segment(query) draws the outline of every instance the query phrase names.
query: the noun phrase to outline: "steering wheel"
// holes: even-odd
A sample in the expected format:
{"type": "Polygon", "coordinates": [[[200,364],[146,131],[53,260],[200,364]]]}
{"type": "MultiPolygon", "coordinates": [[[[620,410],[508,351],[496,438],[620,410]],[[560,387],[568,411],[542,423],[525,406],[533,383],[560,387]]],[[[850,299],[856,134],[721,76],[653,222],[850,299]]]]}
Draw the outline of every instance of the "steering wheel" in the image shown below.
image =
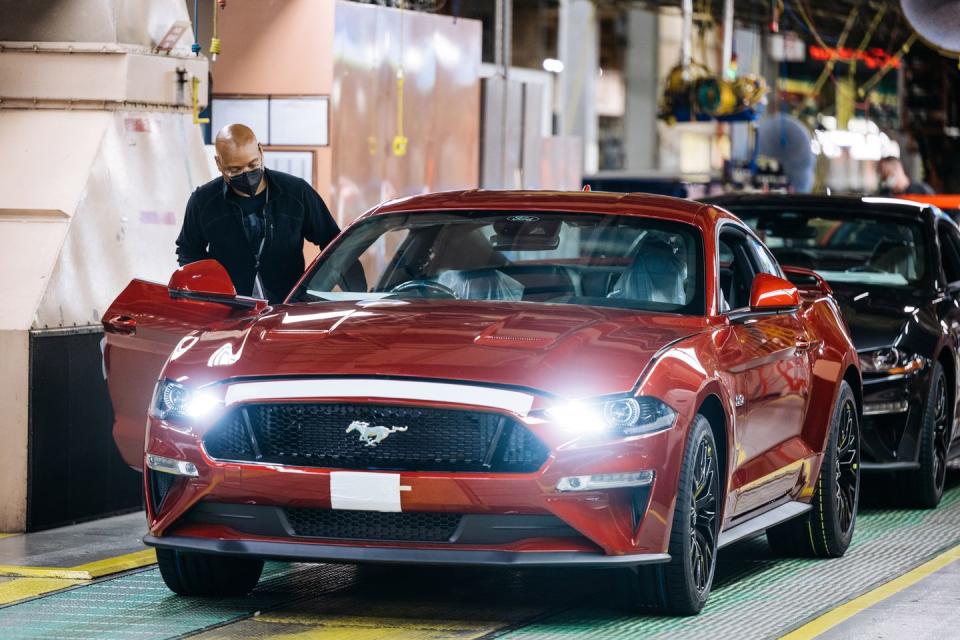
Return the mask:
{"type": "Polygon", "coordinates": [[[392,288],[389,293],[403,293],[418,290],[422,292],[417,297],[430,298],[442,298],[459,299],[453,289],[434,281],[426,279],[414,279],[402,283],[392,288]]]}

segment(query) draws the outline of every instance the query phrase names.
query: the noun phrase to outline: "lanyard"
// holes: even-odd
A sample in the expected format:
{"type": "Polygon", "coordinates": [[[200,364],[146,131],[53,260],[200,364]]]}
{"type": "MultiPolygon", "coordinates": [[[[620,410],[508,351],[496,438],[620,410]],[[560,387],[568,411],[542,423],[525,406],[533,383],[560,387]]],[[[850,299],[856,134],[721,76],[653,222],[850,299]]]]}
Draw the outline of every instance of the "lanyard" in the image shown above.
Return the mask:
{"type": "Polygon", "coordinates": [[[253,295],[262,299],[266,299],[260,275],[260,271],[261,259],[265,245],[269,228],[266,211],[269,200],[269,184],[266,188],[266,195],[263,210],[263,235],[258,249],[255,255],[255,277],[253,291],[253,295]]]}

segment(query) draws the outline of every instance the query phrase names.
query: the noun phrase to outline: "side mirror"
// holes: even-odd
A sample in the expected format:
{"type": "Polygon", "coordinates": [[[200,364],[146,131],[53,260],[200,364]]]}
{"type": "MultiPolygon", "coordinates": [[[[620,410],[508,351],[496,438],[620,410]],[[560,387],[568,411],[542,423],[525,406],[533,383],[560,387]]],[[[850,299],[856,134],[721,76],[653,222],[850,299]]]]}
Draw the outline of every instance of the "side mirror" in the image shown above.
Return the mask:
{"type": "Polygon", "coordinates": [[[769,274],[761,273],[754,278],[751,289],[750,302],[751,311],[770,311],[798,307],[800,303],[799,293],[797,287],[789,281],[769,274]]]}
{"type": "Polygon", "coordinates": [[[234,307],[259,309],[267,306],[266,301],[237,295],[236,290],[228,273],[217,260],[207,259],[185,265],[173,273],[168,284],[169,296],[174,299],[185,299],[222,304],[234,307]]]}

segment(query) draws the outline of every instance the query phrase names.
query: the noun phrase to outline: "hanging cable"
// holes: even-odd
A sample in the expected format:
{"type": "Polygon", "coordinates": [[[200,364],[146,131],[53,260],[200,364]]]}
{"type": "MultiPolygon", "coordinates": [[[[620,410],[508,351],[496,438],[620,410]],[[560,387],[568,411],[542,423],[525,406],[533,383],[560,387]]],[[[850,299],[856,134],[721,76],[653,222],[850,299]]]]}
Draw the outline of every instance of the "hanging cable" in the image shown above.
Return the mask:
{"type": "Polygon", "coordinates": [[[210,46],[211,59],[215,62],[221,51],[221,41],[218,36],[218,0],[213,0],[212,25],[212,36],[210,46]]]}
{"type": "Polygon", "coordinates": [[[857,53],[852,58],[849,67],[849,78],[855,79],[858,61],[858,54],[866,50],[879,24],[886,12],[886,6],[882,4],[875,15],[857,48],[857,53]]]}
{"type": "Polygon", "coordinates": [[[194,0],[193,22],[194,32],[194,41],[191,46],[191,50],[195,55],[199,56],[202,48],[199,42],[198,28],[199,20],[199,0],[194,0]]]}
{"type": "Polygon", "coordinates": [[[401,0],[399,8],[400,12],[399,59],[396,77],[397,87],[396,85],[397,95],[396,134],[392,141],[392,151],[395,157],[406,156],[408,139],[404,136],[403,129],[404,76],[404,19],[405,1],[401,0]]]}
{"type": "Polygon", "coordinates": [[[808,30],[817,42],[819,46],[828,51],[831,49],[822,38],[809,16],[802,2],[797,2],[796,4],[801,18],[806,25],[808,30]]]}
{"type": "Polygon", "coordinates": [[[886,60],[883,66],[865,83],[857,91],[858,95],[862,98],[868,94],[885,76],[892,68],[899,63],[903,56],[908,53],[918,37],[918,33],[913,33],[902,45],[896,55],[886,60]]]}
{"type": "MultiPolygon", "coordinates": [[[[859,3],[850,10],[842,32],[837,42],[836,48],[832,48],[825,47],[830,53],[830,57],[814,86],[813,91],[813,95],[819,95],[827,79],[831,78],[835,65],[839,58],[839,50],[844,47],[847,38],[858,14],[859,3]]],[[[809,25],[812,31],[815,29],[810,21],[809,25]]],[[[823,41],[817,35],[818,43],[823,41]]],[[[804,10],[802,15],[807,16],[806,11],[804,10]]]]}

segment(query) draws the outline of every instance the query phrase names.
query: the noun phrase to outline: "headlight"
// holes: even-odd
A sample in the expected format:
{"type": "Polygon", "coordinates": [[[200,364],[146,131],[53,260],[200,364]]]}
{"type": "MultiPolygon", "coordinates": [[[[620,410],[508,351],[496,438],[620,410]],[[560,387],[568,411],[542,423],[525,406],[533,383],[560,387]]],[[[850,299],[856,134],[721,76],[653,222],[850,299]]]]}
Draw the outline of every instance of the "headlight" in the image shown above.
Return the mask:
{"type": "Polygon", "coordinates": [[[925,358],[916,354],[910,354],[896,347],[891,347],[865,352],[859,354],[862,373],[880,373],[888,375],[894,375],[910,373],[921,369],[925,363],[925,358]]]}
{"type": "Polygon", "coordinates": [[[182,384],[169,380],[163,380],[157,384],[151,408],[151,414],[161,419],[180,418],[196,419],[205,416],[222,404],[221,400],[210,392],[201,390],[193,390],[182,384]]]}
{"type": "Polygon", "coordinates": [[[623,435],[636,435],[654,432],[671,427],[676,419],[676,412],[663,402],[651,397],[628,397],[595,402],[585,401],[574,401],[547,409],[545,413],[552,420],[568,431],[580,434],[618,432],[623,435]]]}

